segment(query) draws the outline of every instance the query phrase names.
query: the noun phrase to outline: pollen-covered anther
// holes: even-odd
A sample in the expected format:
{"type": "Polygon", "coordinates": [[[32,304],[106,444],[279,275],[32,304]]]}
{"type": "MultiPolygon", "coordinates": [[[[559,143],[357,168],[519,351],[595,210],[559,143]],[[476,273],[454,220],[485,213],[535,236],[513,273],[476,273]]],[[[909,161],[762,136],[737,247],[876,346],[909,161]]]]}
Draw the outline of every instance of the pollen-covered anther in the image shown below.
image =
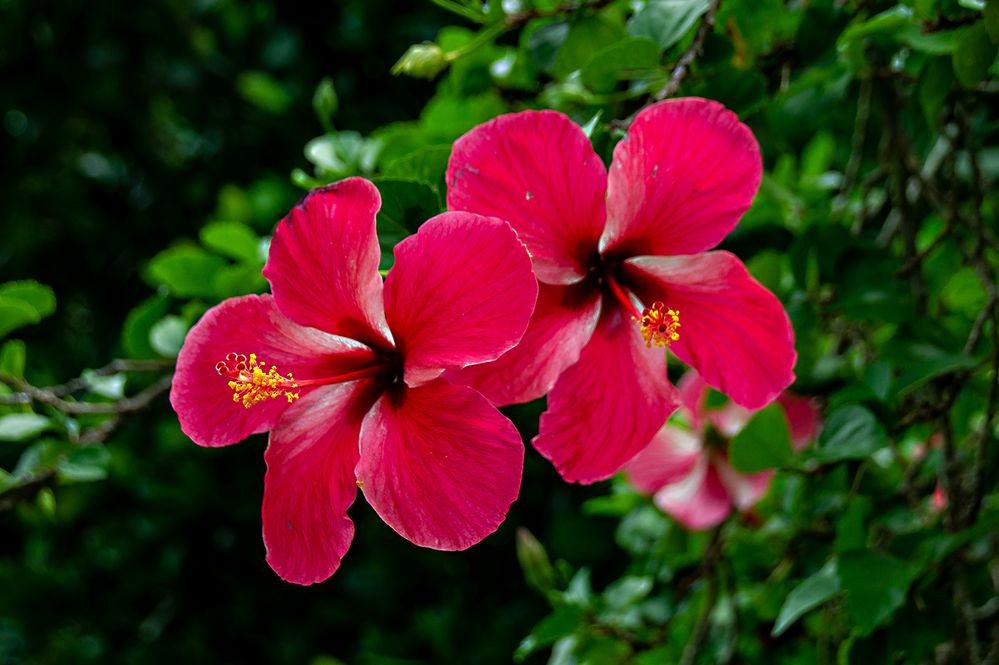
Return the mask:
{"type": "Polygon", "coordinates": [[[679,311],[665,306],[661,301],[656,301],[651,306],[643,309],[640,324],[642,336],[648,348],[654,345],[661,347],[666,347],[679,339],[678,329],[680,326],[679,311]]]}
{"type": "Polygon", "coordinates": [[[264,362],[258,361],[256,355],[251,353],[248,357],[243,354],[229,353],[224,360],[216,364],[215,368],[219,375],[229,378],[228,386],[233,392],[233,402],[241,403],[246,409],[264,400],[284,396],[289,404],[300,397],[298,392],[293,392],[298,386],[291,373],[283,376],[274,365],[268,366],[264,362]]]}

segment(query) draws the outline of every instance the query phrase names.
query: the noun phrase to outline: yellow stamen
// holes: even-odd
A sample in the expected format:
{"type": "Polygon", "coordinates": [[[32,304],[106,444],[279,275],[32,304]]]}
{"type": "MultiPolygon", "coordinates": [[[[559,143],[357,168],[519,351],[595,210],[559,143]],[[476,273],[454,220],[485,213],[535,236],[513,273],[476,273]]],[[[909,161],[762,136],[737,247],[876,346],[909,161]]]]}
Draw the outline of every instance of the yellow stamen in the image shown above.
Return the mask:
{"type": "Polygon", "coordinates": [[[657,301],[643,310],[640,322],[642,336],[648,348],[654,345],[661,347],[666,347],[679,339],[678,329],[680,325],[679,318],[679,311],[666,307],[661,301],[657,301]]]}
{"type": "Polygon", "coordinates": [[[299,393],[291,390],[299,387],[292,374],[282,375],[273,364],[269,369],[263,361],[258,362],[256,355],[251,353],[248,358],[243,354],[229,353],[225,360],[216,364],[216,371],[221,375],[229,378],[228,386],[233,392],[233,401],[242,404],[245,408],[249,408],[262,401],[284,395],[289,404],[299,398],[299,393]]]}

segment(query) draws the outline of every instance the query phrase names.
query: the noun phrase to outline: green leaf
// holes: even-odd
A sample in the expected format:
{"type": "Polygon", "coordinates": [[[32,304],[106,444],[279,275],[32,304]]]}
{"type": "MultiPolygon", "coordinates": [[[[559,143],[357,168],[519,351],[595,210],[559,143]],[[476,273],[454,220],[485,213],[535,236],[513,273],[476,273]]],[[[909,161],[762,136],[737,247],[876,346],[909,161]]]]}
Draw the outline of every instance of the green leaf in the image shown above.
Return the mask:
{"type": "Polygon", "coordinates": [[[628,37],[612,44],[596,52],[582,68],[581,75],[584,84],[592,91],[604,93],[612,91],[618,80],[627,79],[660,68],[660,50],[658,44],[652,39],[641,37],[628,37]]]}
{"type": "Polygon", "coordinates": [[[559,608],[536,625],[529,636],[521,642],[514,654],[515,662],[521,662],[533,653],[552,644],[559,639],[574,632],[583,622],[583,613],[580,608],[569,606],[559,608]]]}
{"type": "Polygon", "coordinates": [[[604,599],[611,610],[617,611],[643,600],[651,591],[653,587],[653,579],[648,576],[626,576],[617,580],[608,586],[603,593],[604,599]]]}
{"type": "Polygon", "coordinates": [[[23,301],[4,298],[0,297],[0,338],[12,331],[23,326],[38,322],[40,320],[35,309],[23,301]]]}
{"type": "Polygon", "coordinates": [[[618,24],[601,15],[593,15],[572,23],[566,38],[559,50],[551,74],[558,79],[563,79],[573,72],[581,69],[597,56],[600,50],[616,43],[625,36],[624,29],[618,24]]]}
{"type": "Polygon", "coordinates": [[[170,305],[168,297],[157,295],[145,301],[132,309],[126,318],[122,331],[122,345],[130,358],[152,358],[158,355],[150,343],[150,333],[153,326],[166,315],[169,310],[170,305]]]}
{"type": "Polygon", "coordinates": [[[187,246],[178,246],[166,250],[155,256],[150,262],[148,269],[150,277],[155,283],[164,285],[173,295],[181,298],[200,297],[213,297],[215,293],[214,284],[215,274],[226,265],[226,260],[197,247],[187,246]]]}
{"type": "Polygon", "coordinates": [[[829,462],[850,459],[865,458],[887,445],[887,439],[884,430],[872,412],[860,405],[850,405],[841,408],[832,413],[823,425],[815,455],[820,461],[829,462]]]}
{"type": "Polygon", "coordinates": [[[866,520],[871,508],[871,502],[869,498],[862,496],[857,496],[852,499],[836,521],[836,537],[834,550],[838,553],[854,550],[862,549],[866,546],[867,536],[866,520]]]}
{"type": "Polygon", "coordinates": [[[244,263],[224,266],[215,273],[214,284],[215,297],[220,299],[253,293],[258,293],[266,288],[266,281],[263,277],[261,270],[262,266],[258,263],[244,263]]]}
{"type": "Polygon", "coordinates": [[[710,0],[649,0],[627,23],[627,32],[633,36],[650,38],[656,41],[661,49],[665,50],[674,45],[694,26],[698,19],[708,8],[710,0]]]}
{"type": "Polygon", "coordinates": [[[547,71],[553,66],[559,50],[569,34],[569,25],[562,21],[540,25],[535,28],[530,27],[524,31],[525,39],[525,48],[533,61],[540,68],[547,71]]]}
{"type": "Polygon", "coordinates": [[[377,215],[376,222],[381,250],[381,259],[380,268],[386,270],[394,264],[393,251],[395,244],[412,233],[425,221],[440,212],[440,201],[434,190],[425,183],[416,181],[390,178],[377,178],[373,180],[382,197],[382,206],[377,215]]]}
{"type": "Polygon", "coordinates": [[[475,126],[507,111],[508,107],[494,91],[470,97],[455,97],[439,94],[428,103],[421,114],[420,124],[431,143],[450,143],[475,126]]]}
{"type": "Polygon", "coordinates": [[[445,193],[445,174],[451,152],[451,145],[434,145],[420,148],[392,161],[385,167],[384,172],[385,177],[397,179],[414,180],[425,183],[431,186],[440,194],[445,193]]]}
{"type": "Polygon", "coordinates": [[[861,635],[866,635],[885,622],[905,601],[913,576],[913,569],[905,562],[882,552],[868,551],[857,551],[841,554],[836,567],[841,589],[846,593],[846,610],[861,635]]]}
{"type": "Polygon", "coordinates": [[[995,0],[987,0],[983,15],[986,31],[991,40],[995,44],[999,44],[999,3],[995,0]]]}
{"type": "Polygon", "coordinates": [[[48,417],[33,413],[14,413],[0,416],[0,441],[22,441],[34,437],[49,428],[51,422],[48,417]]]}
{"type": "Polygon", "coordinates": [[[127,378],[124,374],[98,375],[92,370],[88,369],[83,372],[82,377],[87,383],[91,391],[106,398],[116,400],[121,399],[124,395],[124,389],[127,378]]]}
{"type": "Polygon", "coordinates": [[[936,351],[932,356],[920,359],[914,352],[909,355],[909,365],[898,378],[895,384],[897,397],[903,397],[911,393],[932,379],[945,374],[956,371],[973,369],[978,363],[976,359],[965,355],[940,351],[936,351]]]}
{"type": "Polygon", "coordinates": [[[94,444],[75,448],[64,458],[57,463],[56,468],[59,480],[65,482],[91,482],[106,479],[110,462],[110,453],[104,445],[94,444]]]}
{"type": "Polygon", "coordinates": [[[6,283],[0,286],[0,298],[16,300],[26,303],[34,309],[39,319],[52,315],[56,308],[56,300],[55,295],[51,288],[32,280],[22,280],[6,283]]]}
{"type": "Polygon", "coordinates": [[[168,315],[155,324],[150,331],[150,346],[159,354],[166,357],[176,357],[180,350],[189,328],[188,324],[180,317],[173,315],[168,315]]]}
{"type": "Polygon", "coordinates": [[[244,99],[265,111],[277,115],[282,114],[292,105],[293,99],[286,89],[276,78],[265,72],[252,70],[243,72],[237,77],[236,84],[237,90],[244,99]]]}
{"type": "Polygon", "coordinates": [[[779,636],[798,620],[801,616],[830,599],[840,591],[840,582],[836,571],[837,565],[836,560],[832,559],[820,570],[804,580],[789,593],[779,612],[772,631],[773,636],[779,636]]]}
{"type": "Polygon", "coordinates": [[[979,21],[973,25],[961,30],[952,58],[954,72],[959,82],[964,86],[969,88],[974,87],[984,79],[996,58],[996,45],[992,43],[986,30],[984,21],[979,21]]]}
{"type": "Polygon", "coordinates": [[[26,346],[24,342],[19,340],[9,340],[0,347],[0,372],[14,377],[23,378],[23,376],[26,360],[26,346]]]}
{"type": "Polygon", "coordinates": [[[24,280],[6,283],[0,286],[0,337],[4,336],[15,329],[38,322],[54,312],[56,303],[54,294],[50,288],[33,280],[24,280]]]}
{"type": "Polygon", "coordinates": [[[938,125],[940,111],[954,84],[954,76],[950,58],[931,58],[920,76],[917,94],[925,118],[929,128],[935,130],[938,125]]]}
{"type": "Polygon", "coordinates": [[[203,227],[199,235],[201,242],[207,247],[219,253],[232,259],[263,263],[263,258],[261,254],[261,240],[251,228],[239,222],[214,222],[203,227]]]}
{"type": "Polygon", "coordinates": [[[756,413],[743,429],[732,439],[729,452],[732,465],[736,470],[746,473],[753,473],[782,466],[790,460],[793,454],[787,420],[779,404],[774,403],[756,413]]]}

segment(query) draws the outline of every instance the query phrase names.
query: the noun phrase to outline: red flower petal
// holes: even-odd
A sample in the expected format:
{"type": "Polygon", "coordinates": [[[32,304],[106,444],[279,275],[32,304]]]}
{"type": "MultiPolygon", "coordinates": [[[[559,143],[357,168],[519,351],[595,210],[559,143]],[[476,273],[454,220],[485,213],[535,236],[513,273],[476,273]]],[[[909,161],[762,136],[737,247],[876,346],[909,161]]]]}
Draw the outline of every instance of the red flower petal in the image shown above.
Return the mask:
{"type": "Polygon", "coordinates": [[[564,371],[548,397],[548,411],[541,415],[539,433],[533,442],[541,454],[552,461],[563,478],[570,482],[591,483],[611,476],[648,444],[679,403],[679,396],[666,377],[666,353],[660,348],[647,348],[640,335],[638,326],[616,307],[606,309],[590,341],[583,350],[577,363],[564,371]]]}
{"type": "Polygon", "coordinates": [[[218,374],[215,365],[230,353],[257,354],[260,363],[274,364],[282,374],[292,373],[298,379],[340,374],[363,366],[373,358],[371,350],[361,344],[298,325],[284,317],[277,309],[271,296],[251,295],[227,300],[209,310],[188,334],[178,359],[170,397],[171,404],[178,415],[182,430],[199,445],[218,446],[237,442],[252,434],[270,429],[289,405],[285,399],[269,399],[248,408],[233,400],[233,392],[227,385],[228,379],[218,374]]]}
{"type": "Polygon", "coordinates": [[[497,219],[461,212],[448,212],[425,222],[416,234],[398,243],[395,249],[396,262],[385,281],[385,306],[389,323],[404,361],[404,378],[411,387],[435,378],[445,370],[493,360],[514,346],[524,334],[537,299],[538,288],[528,253],[509,224],[497,219]]]}
{"type": "Polygon", "coordinates": [[[795,449],[801,449],[817,436],[820,425],[820,419],[819,410],[814,399],[796,396],[785,392],[777,398],[784,410],[789,423],[791,440],[795,449]]]}
{"type": "Polygon", "coordinates": [[[771,470],[748,474],[744,474],[737,471],[729,464],[727,460],[717,456],[713,461],[719,476],[729,495],[732,504],[740,511],[746,511],[759,501],[767,492],[776,471],[771,470]]]}
{"type": "Polygon", "coordinates": [[[441,550],[462,550],[480,541],[498,528],[519,491],[524,453],[519,434],[512,424],[474,390],[439,380],[414,388],[403,388],[383,396],[365,419],[361,435],[361,456],[356,473],[368,502],[389,526],[415,544],[441,550]]]}
{"type": "Polygon", "coordinates": [[[778,299],[750,275],[740,260],[728,252],[717,251],[699,255],[682,257],[637,257],[624,262],[627,281],[645,302],[661,300],[680,312],[680,339],[670,347],[679,358],[696,369],[708,384],[718,389],[746,408],[758,410],[777,397],[794,379],[793,367],[796,359],[792,327],[778,299]]]}
{"type": "Polygon", "coordinates": [[[690,427],[696,431],[701,431],[702,423],[705,416],[706,398],[709,387],[695,370],[688,370],[677,383],[677,387],[683,408],[686,415],[690,420],[690,427]]]}
{"type": "Polygon", "coordinates": [[[375,215],[380,206],[380,196],[373,184],[361,178],[350,178],[310,192],[277,226],[263,274],[270,283],[277,305],[284,314],[301,325],[308,326],[382,347],[388,346],[390,337],[385,321],[382,298],[382,281],[378,271],[380,252],[375,229],[375,215]]]}
{"type": "Polygon", "coordinates": [[[689,530],[707,529],[719,525],[731,512],[732,506],[728,492],[720,477],[716,468],[710,461],[707,455],[701,455],[689,474],[679,482],[665,486],[656,493],[653,498],[654,503],[662,510],[673,517],[689,530]]]}
{"type": "Polygon", "coordinates": [[[624,470],[631,484],[641,492],[652,495],[664,486],[680,482],[694,470],[694,466],[702,455],[702,442],[696,434],[667,425],[655,435],[650,444],[627,463],[624,470]]]}
{"type": "Polygon", "coordinates": [[[599,293],[585,285],[558,286],[541,283],[539,292],[538,303],[526,332],[519,344],[493,362],[472,366],[449,373],[447,378],[453,382],[472,386],[497,405],[526,402],[540,397],[549,391],[563,371],[577,361],[581,351],[591,337],[599,316],[600,306],[599,293]]]}
{"type": "Polygon", "coordinates": [[[370,381],[335,385],[314,391],[290,407],[272,433],[265,454],[267,466],[262,512],[264,541],[267,551],[267,561],[278,575],[286,581],[306,585],[323,581],[336,571],[352,540],[355,526],[345,513],[354,500],[357,490],[353,471],[358,459],[359,433],[364,416],[377,396],[370,381]]]}
{"type": "Polygon", "coordinates": [[[646,109],[636,118],[627,135],[616,147],[609,176],[607,210],[608,222],[601,244],[602,252],[611,252],[622,256],[694,254],[714,247],[733,229],[754,198],[762,177],[762,164],[759,147],[751,131],[732,113],[716,102],[695,98],[665,100],[646,109]]]}
{"type": "Polygon", "coordinates": [[[566,116],[555,111],[527,111],[496,118],[471,130],[454,144],[447,171],[448,207],[506,219],[513,225],[532,253],[538,279],[551,283],[573,283],[585,277],[594,256],[605,219],[606,169],[581,129],[566,116]]]}

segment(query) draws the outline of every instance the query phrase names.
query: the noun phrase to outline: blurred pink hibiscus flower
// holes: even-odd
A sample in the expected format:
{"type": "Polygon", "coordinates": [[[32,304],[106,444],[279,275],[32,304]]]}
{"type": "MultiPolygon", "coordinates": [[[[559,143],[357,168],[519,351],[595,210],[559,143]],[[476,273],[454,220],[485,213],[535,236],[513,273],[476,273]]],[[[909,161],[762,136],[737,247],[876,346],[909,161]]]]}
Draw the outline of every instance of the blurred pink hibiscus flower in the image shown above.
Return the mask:
{"type": "Polygon", "coordinates": [[[537,285],[525,247],[507,222],[470,213],[445,213],[430,220],[395,247],[395,264],[383,283],[379,270],[380,251],[374,221],[381,200],[373,183],[353,177],[308,194],[277,227],[264,272],[274,294],[232,298],[209,310],[190,332],[180,353],[170,398],[184,432],[203,447],[232,444],[254,433],[270,430],[262,514],[267,560],[281,578],[304,585],[322,581],[335,572],[353,537],[353,522],[345,515],[360,486],[370,504],[388,525],[415,544],[442,550],[461,550],[479,541],[496,529],[519,492],[524,448],[515,427],[478,392],[441,379],[443,371],[492,360],[515,345],[523,334],[537,298],[537,285]]]}
{"type": "MultiPolygon", "coordinates": [[[[744,512],[765,496],[775,471],[746,474],[736,471],[728,461],[727,442],[744,428],[755,412],[730,402],[720,409],[708,409],[705,401],[709,385],[694,371],[689,371],[678,385],[683,405],[679,412],[689,424],[689,430],[669,424],[662,427],[647,447],[626,464],[625,473],[636,489],[652,496],[655,505],[691,530],[707,529],[720,524],[734,509],[744,512]]],[[[777,398],[788,420],[792,445],[796,450],[805,446],[817,435],[820,413],[812,400],[791,395],[785,392],[777,398]]]]}
{"type": "Polygon", "coordinates": [[[540,286],[538,305],[522,343],[496,361],[456,372],[460,381],[472,385],[498,405],[527,401],[551,391],[534,445],[568,481],[589,483],[609,477],[647,444],[678,405],[676,390],[666,379],[666,353],[659,347],[669,346],[679,358],[699,371],[706,381],[748,408],[762,408],[794,380],[795,352],[791,325],[778,299],[751,276],[739,259],[726,251],[711,251],[735,226],[756,193],[763,173],[759,147],[750,130],[720,104],[700,98],[667,100],[643,110],[615,149],[609,174],[583,131],[564,114],[551,111],[529,111],[502,116],[476,127],[456,142],[447,169],[448,207],[507,219],[530,249],[540,286]]]}

